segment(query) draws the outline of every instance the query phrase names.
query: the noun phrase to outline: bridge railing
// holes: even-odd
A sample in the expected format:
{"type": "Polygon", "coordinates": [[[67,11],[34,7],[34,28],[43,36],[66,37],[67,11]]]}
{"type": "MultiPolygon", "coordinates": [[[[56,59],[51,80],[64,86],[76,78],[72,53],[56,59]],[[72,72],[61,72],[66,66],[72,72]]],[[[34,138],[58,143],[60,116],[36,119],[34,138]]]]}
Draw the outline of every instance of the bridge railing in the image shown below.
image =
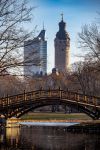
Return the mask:
{"type": "Polygon", "coordinates": [[[74,101],[81,102],[88,104],[92,104],[96,106],[100,106],[100,97],[91,96],[87,95],[84,95],[79,93],[68,91],[62,91],[62,95],[61,93],[62,97],[62,98],[66,98],[74,101]]]}
{"type": "Polygon", "coordinates": [[[77,103],[81,102],[80,103],[90,104],[96,106],[100,106],[100,99],[99,97],[84,95],[79,93],[68,91],[69,90],[65,91],[60,89],[58,90],[52,90],[48,89],[50,90],[39,90],[35,91],[27,92],[24,91],[24,93],[12,96],[8,96],[0,99],[0,106],[1,108],[4,107],[10,106],[17,105],[21,103],[24,103],[28,101],[34,101],[38,99],[39,100],[41,100],[43,98],[56,98],[65,99],[77,102],[77,103]]]}

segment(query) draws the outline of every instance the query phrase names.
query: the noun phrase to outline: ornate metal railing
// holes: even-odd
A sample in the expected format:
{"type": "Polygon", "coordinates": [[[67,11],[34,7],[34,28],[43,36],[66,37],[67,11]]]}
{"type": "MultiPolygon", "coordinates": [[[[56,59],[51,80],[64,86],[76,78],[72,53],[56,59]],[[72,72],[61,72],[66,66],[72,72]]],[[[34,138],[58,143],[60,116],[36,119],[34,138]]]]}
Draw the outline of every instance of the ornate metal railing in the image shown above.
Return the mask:
{"type": "Polygon", "coordinates": [[[24,91],[24,93],[12,96],[8,96],[1,98],[0,99],[0,108],[8,107],[10,106],[17,105],[22,103],[23,104],[27,102],[33,101],[40,100],[44,98],[48,98],[49,99],[50,97],[51,99],[54,98],[58,99],[56,98],[62,99],[76,103],[80,103],[87,106],[87,105],[90,106],[100,108],[100,97],[91,96],[87,95],[85,95],[78,93],[69,91],[65,91],[60,89],[58,90],[39,90],[35,91],[27,92],[24,91]]]}

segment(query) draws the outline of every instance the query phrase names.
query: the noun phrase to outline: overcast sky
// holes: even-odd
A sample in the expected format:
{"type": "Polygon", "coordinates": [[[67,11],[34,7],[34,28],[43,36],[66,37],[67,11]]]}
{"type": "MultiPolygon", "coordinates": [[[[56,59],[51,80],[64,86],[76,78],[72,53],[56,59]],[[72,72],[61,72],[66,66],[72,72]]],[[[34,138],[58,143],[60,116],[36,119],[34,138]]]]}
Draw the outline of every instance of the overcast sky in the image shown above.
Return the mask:
{"type": "Polygon", "coordinates": [[[36,8],[37,9],[33,10],[33,20],[31,24],[30,28],[34,28],[37,24],[37,29],[38,31],[42,29],[43,27],[43,21],[45,26],[46,32],[46,37],[48,44],[48,71],[49,73],[54,66],[54,40],[56,33],[58,30],[58,24],[61,20],[61,15],[62,11],[64,15],[64,21],[65,21],[67,25],[66,29],[70,36],[71,40],[71,60],[70,62],[72,63],[76,61],[78,61],[78,59],[75,55],[79,54],[81,52],[79,48],[78,47],[78,37],[77,33],[81,31],[81,27],[85,24],[89,24],[92,22],[94,22],[97,16],[97,12],[99,11],[100,7],[100,0],[83,0],[85,1],[79,0],[30,0],[30,4],[33,6],[36,6],[36,8]]]}

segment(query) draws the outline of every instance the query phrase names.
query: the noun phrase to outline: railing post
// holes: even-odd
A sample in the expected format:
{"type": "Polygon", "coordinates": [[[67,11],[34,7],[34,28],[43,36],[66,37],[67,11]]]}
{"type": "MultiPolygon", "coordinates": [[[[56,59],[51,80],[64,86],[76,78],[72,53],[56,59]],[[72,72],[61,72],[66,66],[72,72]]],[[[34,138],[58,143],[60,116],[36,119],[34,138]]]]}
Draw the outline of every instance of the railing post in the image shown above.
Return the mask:
{"type": "Polygon", "coordinates": [[[6,99],[7,103],[7,107],[6,116],[8,119],[8,111],[9,113],[8,109],[9,101],[8,93],[6,99]]]}
{"type": "Polygon", "coordinates": [[[2,103],[3,108],[6,103],[6,98],[5,94],[4,94],[2,102],[2,103]]]}
{"type": "Polygon", "coordinates": [[[76,96],[76,92],[74,96],[75,101],[77,101],[76,96]]]}
{"type": "Polygon", "coordinates": [[[93,99],[93,103],[96,107],[96,100],[94,96],[93,99]]]}
{"type": "Polygon", "coordinates": [[[39,98],[42,94],[42,87],[40,87],[39,96],[39,98]]]}
{"type": "Polygon", "coordinates": [[[51,91],[49,87],[49,97],[51,97],[51,91]]]}
{"type": "Polygon", "coordinates": [[[24,89],[24,101],[26,101],[26,91],[24,89]]]}
{"type": "Polygon", "coordinates": [[[60,86],[59,89],[59,97],[62,98],[62,92],[60,86]]]}
{"type": "Polygon", "coordinates": [[[68,91],[68,99],[70,99],[70,91],[68,91]]]}
{"type": "Polygon", "coordinates": [[[87,104],[87,96],[84,96],[84,100],[87,104]]]}
{"type": "Polygon", "coordinates": [[[9,104],[9,98],[7,93],[7,108],[9,104]]]}
{"type": "Polygon", "coordinates": [[[68,100],[68,87],[66,91],[67,91],[66,95],[67,93],[67,97],[65,96],[68,100]]]}
{"type": "Polygon", "coordinates": [[[86,95],[86,103],[88,103],[88,97],[86,95]]]}
{"type": "Polygon", "coordinates": [[[77,98],[77,102],[78,102],[80,97],[78,93],[77,98]]]}

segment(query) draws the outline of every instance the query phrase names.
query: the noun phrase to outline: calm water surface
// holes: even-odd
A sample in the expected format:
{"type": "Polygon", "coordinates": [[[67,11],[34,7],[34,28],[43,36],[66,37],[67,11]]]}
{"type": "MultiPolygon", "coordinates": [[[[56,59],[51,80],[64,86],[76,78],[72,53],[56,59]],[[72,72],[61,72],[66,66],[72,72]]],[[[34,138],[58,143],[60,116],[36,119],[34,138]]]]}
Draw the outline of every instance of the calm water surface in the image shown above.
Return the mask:
{"type": "Polygon", "coordinates": [[[0,150],[100,150],[100,135],[90,134],[77,134],[69,133],[65,131],[64,127],[58,128],[60,127],[49,127],[43,126],[45,127],[39,126],[23,126],[19,128],[8,128],[4,131],[0,131],[0,150]]]}

